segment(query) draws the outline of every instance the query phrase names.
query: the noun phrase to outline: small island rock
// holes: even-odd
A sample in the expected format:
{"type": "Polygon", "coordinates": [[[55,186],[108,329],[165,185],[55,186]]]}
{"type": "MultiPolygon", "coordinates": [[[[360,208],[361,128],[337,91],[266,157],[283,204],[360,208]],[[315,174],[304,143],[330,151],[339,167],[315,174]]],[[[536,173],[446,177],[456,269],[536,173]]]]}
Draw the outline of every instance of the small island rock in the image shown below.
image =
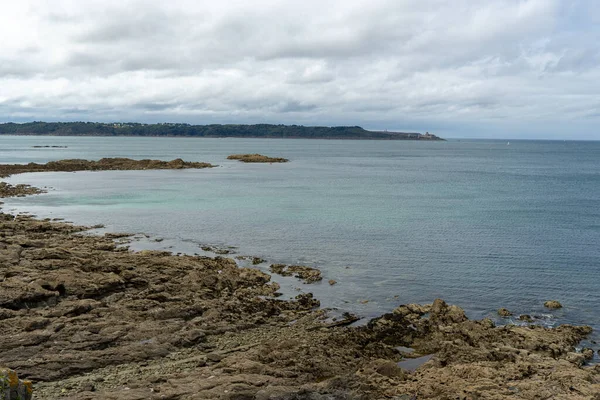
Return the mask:
{"type": "Polygon", "coordinates": [[[562,304],[559,302],[555,300],[548,300],[550,301],[546,301],[544,304],[545,307],[551,309],[558,309],[562,308],[562,304]]]}
{"type": "Polygon", "coordinates": [[[238,160],[245,163],[284,163],[289,161],[288,159],[275,157],[269,157],[264,155],[258,154],[234,154],[227,157],[227,159],[234,160],[238,160]]]}

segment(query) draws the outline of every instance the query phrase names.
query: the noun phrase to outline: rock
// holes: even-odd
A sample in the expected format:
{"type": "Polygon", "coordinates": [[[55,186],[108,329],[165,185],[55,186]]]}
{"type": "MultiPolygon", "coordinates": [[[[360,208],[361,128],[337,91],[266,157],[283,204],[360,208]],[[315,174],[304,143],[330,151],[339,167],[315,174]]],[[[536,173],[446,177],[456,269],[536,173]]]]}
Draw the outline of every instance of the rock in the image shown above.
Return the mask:
{"type": "Polygon", "coordinates": [[[519,316],[519,320],[525,321],[526,322],[531,323],[535,320],[529,315],[527,314],[523,314],[519,316]]]}
{"type": "Polygon", "coordinates": [[[270,271],[279,275],[286,276],[291,276],[291,272],[286,271],[286,267],[288,267],[284,264],[271,264],[269,268],[270,271]]]}
{"type": "Polygon", "coordinates": [[[594,350],[590,348],[583,348],[581,352],[582,355],[584,356],[585,360],[592,360],[594,356],[594,350]]]}
{"type": "Polygon", "coordinates": [[[266,262],[265,260],[259,257],[252,257],[252,264],[255,265],[257,265],[266,262]]]}
{"type": "Polygon", "coordinates": [[[320,301],[317,299],[315,299],[312,293],[307,293],[305,294],[300,294],[295,297],[295,300],[298,301],[299,305],[306,309],[312,309],[320,306],[320,301]]]}
{"type": "MultiPolygon", "coordinates": [[[[159,160],[135,160],[127,158],[104,158],[97,161],[91,161],[79,159],[75,159],[52,161],[45,164],[30,163],[26,164],[4,164],[0,165],[0,177],[6,177],[15,174],[27,172],[62,171],[66,172],[81,171],[122,170],[172,169],[193,168],[209,168],[215,166],[208,163],[196,162],[185,162],[180,159],[173,160],[168,162],[159,160]]],[[[29,194],[34,193],[28,192],[24,186],[16,195],[29,194]]],[[[3,189],[0,185],[0,194],[8,189],[3,189]]]]}
{"type": "MultiPolygon", "coordinates": [[[[5,182],[0,182],[0,197],[22,197],[26,195],[32,195],[36,194],[45,193],[44,190],[32,187],[29,185],[20,184],[16,185],[12,185],[5,182]]],[[[2,174],[0,171],[0,177],[2,174]]]]}
{"type": "Polygon", "coordinates": [[[234,154],[228,156],[227,159],[236,160],[246,163],[284,163],[290,160],[283,158],[278,158],[270,157],[259,154],[234,154]]]}
{"type": "Polygon", "coordinates": [[[506,317],[514,315],[508,309],[504,308],[500,308],[499,310],[498,308],[498,314],[503,317],[506,317]]]}
{"type": "Polygon", "coordinates": [[[562,304],[559,302],[555,300],[548,300],[550,301],[546,301],[544,304],[545,307],[551,309],[558,309],[562,308],[562,304]]]}
{"type": "Polygon", "coordinates": [[[320,281],[322,280],[321,272],[318,269],[306,266],[294,265],[288,266],[284,264],[273,264],[269,267],[271,272],[284,276],[290,276],[292,275],[308,284],[320,281]]]}
{"type": "Polygon", "coordinates": [[[287,271],[292,273],[297,278],[303,281],[308,284],[320,281],[322,280],[321,271],[315,268],[304,266],[294,265],[287,267],[287,271]]]}
{"type": "Polygon", "coordinates": [[[337,284],[337,281],[336,281],[332,279],[331,279],[328,281],[329,285],[333,285],[337,284]]]}
{"type": "Polygon", "coordinates": [[[586,359],[584,355],[580,353],[579,353],[572,352],[568,353],[565,359],[570,362],[578,366],[580,366],[584,364],[586,359]]]}
{"type": "Polygon", "coordinates": [[[395,362],[387,360],[382,359],[378,359],[369,363],[365,368],[367,370],[371,370],[379,374],[389,378],[403,378],[406,376],[406,372],[395,363],[395,362]]]}
{"type": "Polygon", "coordinates": [[[467,320],[466,316],[464,312],[460,307],[453,305],[448,306],[444,301],[440,299],[436,299],[432,305],[430,313],[431,314],[430,319],[432,322],[441,323],[457,323],[462,322],[467,320]]]}
{"type": "Polygon", "coordinates": [[[31,400],[33,390],[31,381],[19,379],[15,371],[7,368],[0,368],[0,398],[4,400],[31,400]]]}
{"type": "Polygon", "coordinates": [[[220,362],[223,358],[223,356],[219,354],[215,353],[210,353],[206,355],[207,360],[214,362],[220,362]]]}
{"type": "Polygon", "coordinates": [[[93,392],[95,391],[95,387],[92,383],[88,382],[89,383],[85,383],[82,385],[80,390],[83,392],[93,392]]]}

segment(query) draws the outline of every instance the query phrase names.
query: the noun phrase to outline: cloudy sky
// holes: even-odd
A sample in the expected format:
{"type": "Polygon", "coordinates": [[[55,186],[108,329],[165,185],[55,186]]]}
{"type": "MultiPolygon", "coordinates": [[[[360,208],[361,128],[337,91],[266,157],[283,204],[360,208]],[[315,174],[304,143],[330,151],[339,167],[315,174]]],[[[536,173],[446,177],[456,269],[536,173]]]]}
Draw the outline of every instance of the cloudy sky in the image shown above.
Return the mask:
{"type": "Polygon", "coordinates": [[[448,137],[486,137],[600,139],[600,3],[596,0],[305,0],[301,1],[121,0],[9,0],[0,2],[0,121],[62,120],[215,123],[293,123],[311,125],[359,125],[371,129],[430,131],[448,137]]]}

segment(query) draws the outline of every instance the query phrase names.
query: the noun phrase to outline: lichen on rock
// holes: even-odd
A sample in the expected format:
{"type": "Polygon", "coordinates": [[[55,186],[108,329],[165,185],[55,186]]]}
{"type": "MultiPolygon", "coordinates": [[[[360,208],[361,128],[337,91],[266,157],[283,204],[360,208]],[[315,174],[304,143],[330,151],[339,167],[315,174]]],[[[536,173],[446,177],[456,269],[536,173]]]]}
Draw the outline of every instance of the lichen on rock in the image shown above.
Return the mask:
{"type": "Polygon", "coordinates": [[[0,399],[5,400],[31,400],[33,391],[31,381],[27,380],[20,380],[16,372],[13,370],[6,368],[0,368],[0,399]]]}

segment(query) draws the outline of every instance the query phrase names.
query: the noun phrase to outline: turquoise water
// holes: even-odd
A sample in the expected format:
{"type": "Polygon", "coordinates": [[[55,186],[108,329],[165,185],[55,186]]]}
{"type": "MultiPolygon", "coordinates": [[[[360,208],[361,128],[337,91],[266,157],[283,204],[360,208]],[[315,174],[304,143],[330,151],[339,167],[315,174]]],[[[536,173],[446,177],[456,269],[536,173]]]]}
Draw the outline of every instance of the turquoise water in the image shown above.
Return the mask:
{"type": "Polygon", "coordinates": [[[5,209],[31,212],[40,216],[63,217],[82,224],[104,223],[112,231],[143,232],[166,239],[160,245],[193,252],[199,243],[237,247],[237,253],[261,256],[271,261],[315,265],[338,284],[296,285],[301,290],[314,292],[325,304],[369,316],[390,310],[402,302],[430,302],[438,296],[465,308],[472,317],[493,316],[497,308],[505,307],[516,313],[538,314],[547,324],[562,322],[591,324],[600,329],[600,142],[489,141],[459,141],[437,142],[150,138],[0,137],[0,163],[42,162],[67,158],[131,157],[206,161],[221,165],[214,169],[174,171],[127,171],[28,174],[12,177],[10,181],[54,188],[45,195],[6,200],[5,209]],[[291,159],[287,164],[244,164],[224,159],[230,153],[257,152],[291,159]],[[542,303],[549,299],[559,299],[566,308],[552,313],[543,309],[542,303]],[[32,145],[67,145],[67,149],[33,149],[32,145]]]}

